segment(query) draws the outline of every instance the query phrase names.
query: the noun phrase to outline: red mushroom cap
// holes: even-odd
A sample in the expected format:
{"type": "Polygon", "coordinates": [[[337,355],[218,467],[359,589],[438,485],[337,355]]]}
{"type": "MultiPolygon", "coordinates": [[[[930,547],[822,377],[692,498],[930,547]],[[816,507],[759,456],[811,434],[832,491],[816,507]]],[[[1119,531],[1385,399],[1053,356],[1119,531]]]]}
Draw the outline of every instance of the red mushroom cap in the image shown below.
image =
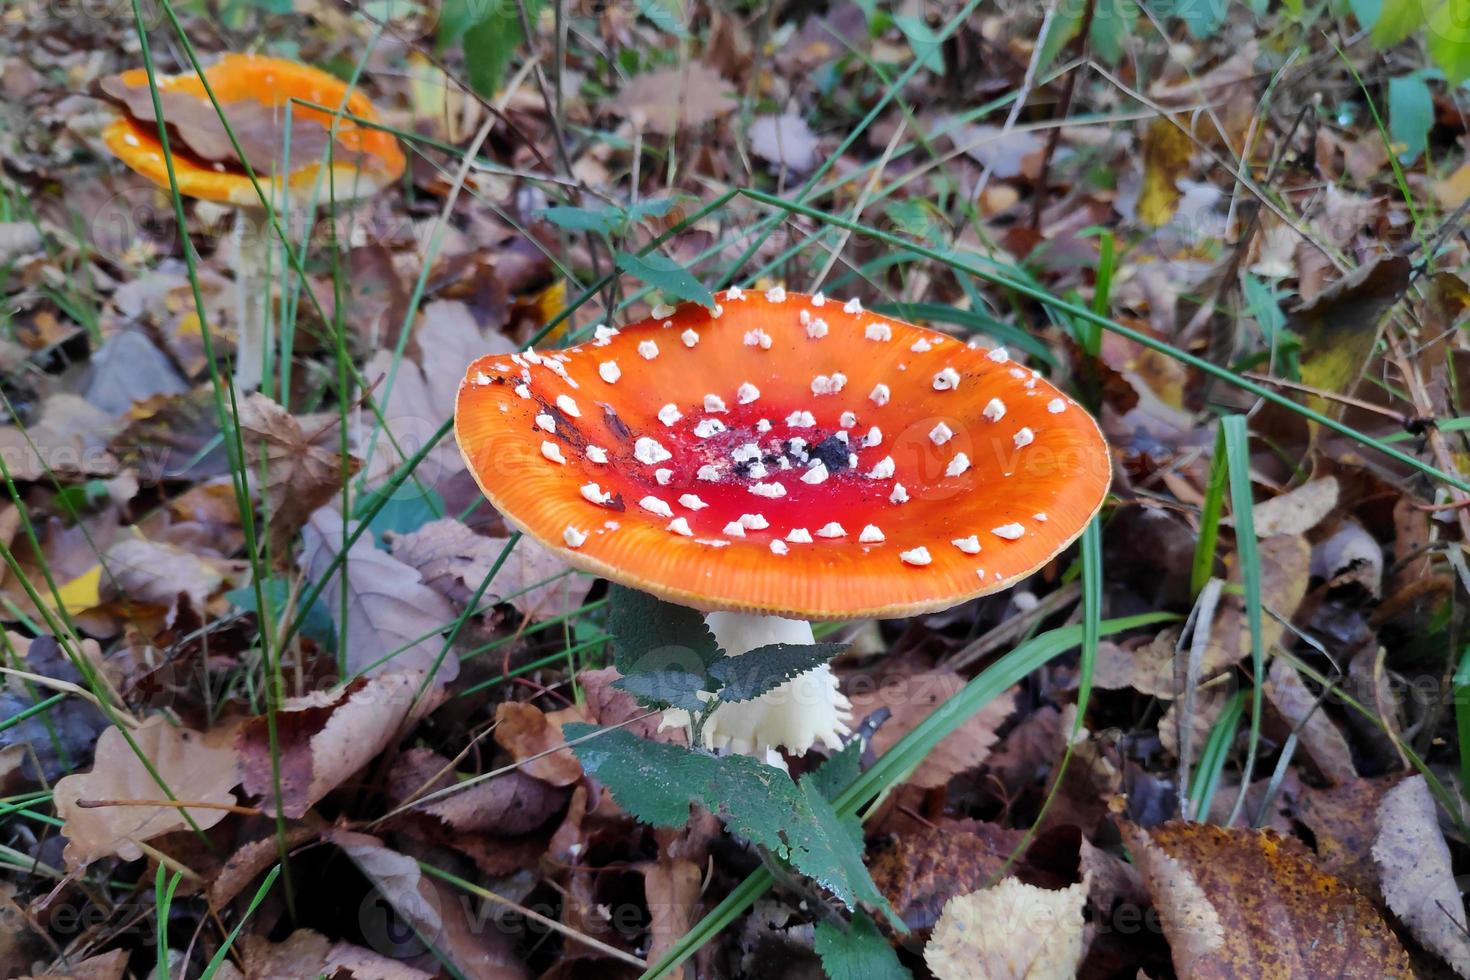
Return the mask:
{"type": "MultiPolygon", "coordinates": [[[[330,107],[345,103],[343,116],[336,121],[333,185],[339,198],[369,196],[402,174],[406,161],[393,134],[361,126],[349,116],[374,121],[378,115],[367,97],[328,73],[287,60],[245,54],[226,54],[203,72],[228,119],[232,105],[248,104],[276,109],[283,117],[286,104],[293,99],[330,107]]],[[[115,95],[129,109],[105,127],[102,138],[112,152],[128,166],[161,187],[170,186],[151,104],[146,69],[132,69],[102,83],[105,91],[115,95]]],[[[180,194],[199,199],[248,207],[259,206],[257,191],[238,161],[211,161],[191,156],[186,141],[170,140],[180,194]]],[[[270,194],[271,182],[290,191],[311,189],[326,168],[324,159],[297,146],[291,151],[292,172],[275,175],[252,160],[263,189],[270,194]]],[[[197,73],[157,77],[160,94],[197,98],[210,115],[216,112],[197,73]]],[[[292,118],[330,131],[334,115],[298,103],[291,107],[292,118]]]]}
{"type": "Polygon", "coordinates": [[[1003,349],[980,350],[941,333],[861,310],[860,304],[776,290],[762,294],[732,289],[720,294],[714,314],[696,303],[654,310],[654,318],[567,349],[481,357],[470,365],[459,391],[454,423],[461,451],[485,494],[512,524],[555,548],[575,566],[687,606],[823,619],[905,615],[941,609],[1002,588],[1034,572],[1076,538],[1103,502],[1111,478],[1108,446],[1088,413],[1031,370],[1011,362],[1003,349]]]}

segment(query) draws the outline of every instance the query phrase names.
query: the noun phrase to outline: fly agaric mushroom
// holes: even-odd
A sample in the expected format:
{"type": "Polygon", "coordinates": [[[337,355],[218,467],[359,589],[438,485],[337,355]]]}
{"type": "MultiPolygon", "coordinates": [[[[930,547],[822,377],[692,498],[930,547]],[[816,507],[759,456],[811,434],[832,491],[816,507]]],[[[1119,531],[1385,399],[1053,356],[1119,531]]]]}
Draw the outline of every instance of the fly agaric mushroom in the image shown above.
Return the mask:
{"type": "MultiPolygon", "coordinates": [[[[332,75],[292,61],[254,55],[226,54],[203,72],[156,77],[178,189],[182,195],[238,208],[235,232],[240,265],[236,271],[240,324],[235,383],[244,389],[256,386],[263,375],[270,284],[266,275],[271,240],[261,194],[282,214],[331,187],[337,201],[369,197],[404,172],[405,158],[392,134],[360,125],[355,119],[376,120],[376,113],[369,99],[332,75]],[[255,186],[206,92],[206,80],[261,187],[255,186]],[[341,117],[313,106],[342,107],[341,117]]],[[[123,111],[102,132],[104,143],[124,164],[166,190],[170,184],[146,70],[140,67],[102,81],[101,88],[123,111]]]]}
{"type": "MultiPolygon", "coordinates": [[[[570,565],[702,611],[720,647],[732,657],[771,642],[812,643],[811,620],[901,616],[939,610],[1005,588],[1039,569],[1078,536],[1104,501],[1110,480],[1109,450],[1091,415],[1030,369],[1011,362],[1004,349],[980,350],[946,335],[817,295],[728,289],[712,311],[696,304],[655,308],[653,319],[618,330],[600,326],[591,342],[561,350],[485,356],[470,364],[458,394],[454,425],[461,452],[484,493],[510,523],[557,550],[570,565]]],[[[847,706],[824,665],[753,701],[720,705],[703,728],[706,745],[765,755],[779,744],[799,754],[818,739],[835,746],[846,730],[847,706]]]]}

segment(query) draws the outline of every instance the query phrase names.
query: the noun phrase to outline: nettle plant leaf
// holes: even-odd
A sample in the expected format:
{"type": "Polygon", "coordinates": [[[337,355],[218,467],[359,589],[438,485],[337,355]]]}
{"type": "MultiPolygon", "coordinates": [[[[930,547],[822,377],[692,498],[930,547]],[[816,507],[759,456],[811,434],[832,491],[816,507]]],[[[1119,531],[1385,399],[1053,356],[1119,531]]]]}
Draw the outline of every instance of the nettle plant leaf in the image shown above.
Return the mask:
{"type": "Polygon", "coordinates": [[[845,929],[833,922],[823,921],[816,926],[813,945],[822,962],[823,969],[829,980],[868,980],[878,977],[899,979],[912,977],[912,973],[900,963],[893,948],[866,913],[858,912],[845,929]]]}
{"type": "Polygon", "coordinates": [[[803,785],[809,783],[829,801],[835,801],[838,795],[856,781],[861,771],[862,739],[854,738],[846,744],[842,750],[831,755],[803,779],[803,785]]]}
{"type": "Polygon", "coordinates": [[[710,666],[709,674],[722,685],[718,690],[720,700],[728,702],[738,702],[757,698],[791,679],[831,660],[847,647],[841,643],[819,643],[815,644],[773,644],[756,648],[736,657],[722,657],[710,666]]]}
{"type": "Polygon", "coordinates": [[[714,297],[707,287],[686,268],[674,260],[654,251],[642,256],[620,251],[615,254],[616,265],[622,271],[637,278],[676,299],[696,302],[707,308],[713,308],[715,303],[714,297]]]}
{"type": "Polygon", "coordinates": [[[623,730],[602,732],[594,725],[571,723],[562,726],[568,742],[597,735],[572,746],[585,771],[608,787],[618,804],[638,819],[656,826],[679,827],[687,823],[690,805],[701,805],[721,818],[729,830],[761,846],[831,892],[851,910],[860,902],[883,908],[893,916],[862,861],[862,853],[849,828],[815,787],[798,787],[785,772],[743,755],[714,757],[672,745],[641,739],[623,730]]]}
{"type": "Polygon", "coordinates": [[[704,710],[707,704],[698,697],[698,693],[711,686],[707,676],[676,669],[661,670],[626,675],[614,682],[613,686],[632,694],[644,707],[657,708],[677,708],[696,714],[704,710]]]}
{"type": "Polygon", "coordinates": [[[610,236],[621,231],[626,227],[628,216],[624,210],[613,205],[599,210],[572,206],[559,205],[542,209],[537,213],[552,224],[570,231],[586,232],[610,236]]]}
{"type": "Polygon", "coordinates": [[[722,656],[702,614],[693,609],[661,600],[647,593],[614,583],[609,590],[609,606],[608,629],[614,640],[614,666],[625,675],[680,668],[692,673],[707,673],[709,666],[722,656]],[[682,659],[676,659],[673,651],[682,651],[682,659]]]}

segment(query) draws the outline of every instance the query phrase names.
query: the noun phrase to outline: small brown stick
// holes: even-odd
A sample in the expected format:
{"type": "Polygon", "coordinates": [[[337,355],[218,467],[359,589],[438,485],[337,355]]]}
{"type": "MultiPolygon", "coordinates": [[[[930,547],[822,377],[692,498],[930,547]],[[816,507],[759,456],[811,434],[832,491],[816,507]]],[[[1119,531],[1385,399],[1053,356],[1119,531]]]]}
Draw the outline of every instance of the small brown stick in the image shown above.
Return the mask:
{"type": "Polygon", "coordinates": [[[1240,373],[1246,378],[1312,395],[1387,417],[1407,429],[1413,420],[1402,413],[1364,400],[1304,384],[1257,372],[1244,371],[1240,373]]]}
{"type": "Polygon", "coordinates": [[[75,804],[83,809],[126,806],[140,806],[220,810],[247,816],[262,816],[262,811],[258,808],[238,805],[200,801],[155,799],[137,799],[133,800],[101,799],[96,800],[78,799],[75,804]]]}

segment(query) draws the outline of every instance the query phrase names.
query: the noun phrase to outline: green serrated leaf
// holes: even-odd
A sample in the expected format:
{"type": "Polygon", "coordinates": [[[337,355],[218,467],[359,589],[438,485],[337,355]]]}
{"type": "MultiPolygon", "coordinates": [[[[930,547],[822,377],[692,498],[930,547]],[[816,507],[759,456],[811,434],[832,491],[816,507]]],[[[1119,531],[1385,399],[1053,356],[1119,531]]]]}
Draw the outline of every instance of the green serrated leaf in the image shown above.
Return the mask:
{"type": "Polygon", "coordinates": [[[1428,18],[1427,47],[1429,54],[1442,70],[1451,85],[1458,85],[1470,77],[1470,0],[1444,0],[1428,18]]]}
{"type": "Polygon", "coordinates": [[[1191,35],[1197,39],[1207,39],[1216,33],[1225,20],[1227,12],[1227,0],[1181,0],[1175,7],[1174,14],[1185,23],[1191,35]]]}
{"type": "Polygon", "coordinates": [[[624,676],[677,670],[703,677],[714,662],[720,658],[720,651],[701,614],[696,610],[663,601],[646,593],[620,585],[611,585],[609,593],[608,631],[614,638],[614,665],[624,676]]]}
{"type": "Polygon", "coordinates": [[[843,749],[827,758],[818,767],[803,778],[803,782],[810,782],[825,798],[832,800],[848,785],[852,783],[860,773],[863,743],[861,739],[853,738],[843,749]]]}
{"type": "Polygon", "coordinates": [[[1390,79],[1388,96],[1389,108],[1389,128],[1392,141],[1400,149],[1399,158],[1406,163],[1416,160],[1427,147],[1428,134],[1434,119],[1434,109],[1432,95],[1424,79],[1417,74],[1390,79]]]}
{"type": "MultiPolygon", "coordinates": [[[[744,755],[733,755],[717,758],[674,745],[642,739],[624,730],[613,730],[572,746],[585,771],[607,787],[619,805],[642,821],[658,826],[681,826],[687,821],[690,804],[699,804],[720,817],[732,833],[743,836],[823,886],[851,909],[862,902],[888,908],[862,861],[862,853],[852,837],[853,827],[844,822],[816,788],[799,788],[785,772],[744,755]]],[[[570,723],[563,726],[563,734],[571,743],[600,731],[593,725],[570,723]]]]}
{"type": "Polygon", "coordinates": [[[628,215],[620,208],[612,206],[601,209],[593,209],[571,206],[551,206],[536,213],[554,225],[572,231],[596,233],[609,236],[624,230],[628,221],[628,215]]]}
{"type": "Polygon", "coordinates": [[[722,684],[718,692],[722,701],[736,702],[754,699],[771,690],[787,680],[827,662],[844,650],[848,644],[836,643],[798,644],[777,643],[755,648],[737,657],[721,657],[709,667],[709,674],[722,684]]]}
{"type": "Polygon", "coordinates": [[[665,217],[679,202],[677,198],[655,198],[640,201],[628,208],[626,212],[630,222],[641,221],[651,217],[665,217]]]}
{"type": "Polygon", "coordinates": [[[1058,6],[1047,31],[1041,42],[1041,51],[1037,59],[1038,70],[1043,70],[1049,67],[1066,45],[1076,37],[1080,30],[1085,8],[1085,4],[1063,3],[1058,6]]]}
{"type": "Polygon", "coordinates": [[[935,31],[922,17],[896,13],[892,18],[894,23],[906,37],[914,56],[928,71],[937,76],[944,76],[945,70],[942,49],[935,31]]]}
{"type": "Polygon", "coordinates": [[[618,679],[613,686],[631,693],[644,706],[652,708],[679,708],[695,714],[704,709],[704,702],[698,698],[697,694],[713,685],[704,675],[674,669],[629,674],[618,679]]]}
{"type": "Polygon", "coordinates": [[[715,305],[713,296],[706,286],[680,264],[662,254],[654,252],[641,256],[626,252],[617,252],[615,259],[619,269],[657,288],[667,295],[679,299],[694,301],[711,308],[715,305]]]}
{"type": "MultiPolygon", "coordinates": [[[[457,24],[471,17],[462,34],[467,76],[472,88],[478,93],[487,97],[494,95],[504,81],[515,52],[524,39],[519,7],[517,2],[484,2],[480,0],[466,0],[466,13],[457,15],[457,24]]],[[[542,0],[523,0],[527,19],[534,24],[539,14],[542,0]]],[[[441,25],[441,39],[445,33],[441,25]]]]}
{"type": "Polygon", "coordinates": [[[1108,65],[1116,65],[1121,61],[1128,38],[1134,30],[1139,13],[1136,0],[1097,0],[1089,33],[1089,45],[1100,61],[1108,65]]]}
{"type": "Polygon", "coordinates": [[[905,980],[912,977],[911,972],[900,963],[893,948],[866,913],[860,911],[853,918],[845,931],[838,925],[824,921],[815,926],[814,948],[821,960],[824,971],[830,980],[905,980]]]}

